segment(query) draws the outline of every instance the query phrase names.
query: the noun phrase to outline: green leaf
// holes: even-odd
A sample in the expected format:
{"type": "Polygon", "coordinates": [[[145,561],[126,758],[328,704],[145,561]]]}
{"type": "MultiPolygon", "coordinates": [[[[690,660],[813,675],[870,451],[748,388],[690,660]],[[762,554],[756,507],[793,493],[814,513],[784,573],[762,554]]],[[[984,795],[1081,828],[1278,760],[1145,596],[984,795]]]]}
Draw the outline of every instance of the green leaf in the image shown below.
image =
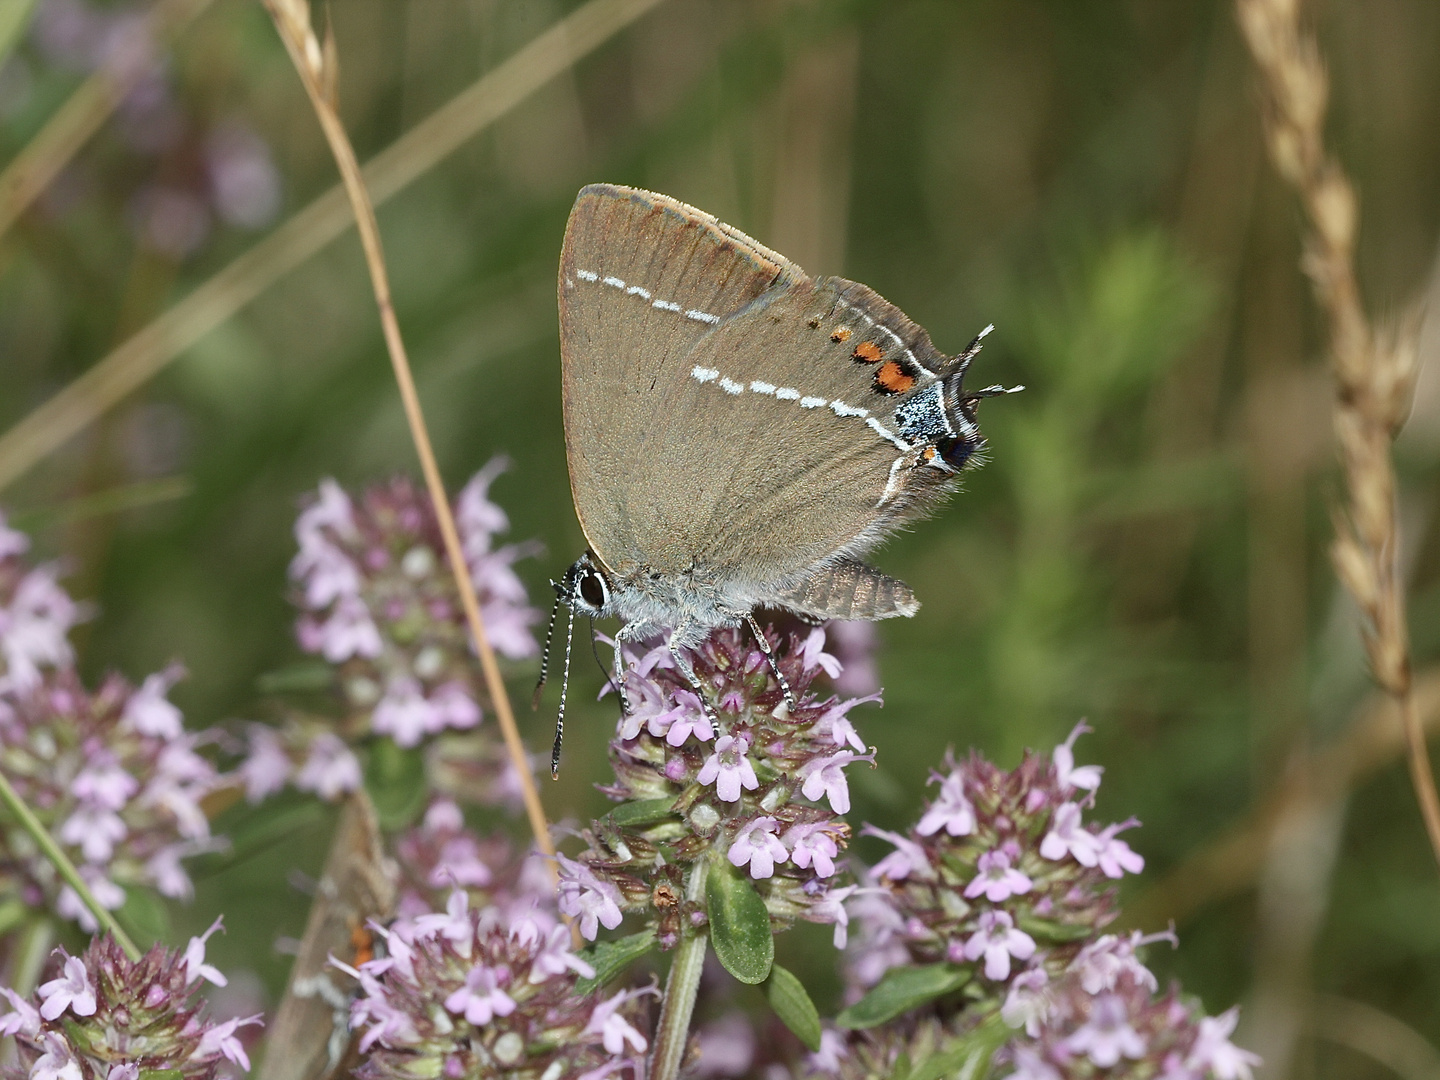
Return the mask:
{"type": "Polygon", "coordinates": [[[575,985],[576,992],[582,995],[588,995],[620,974],[632,963],[651,950],[656,942],[654,929],[648,929],[614,941],[599,942],[591,948],[580,953],[579,957],[596,970],[593,978],[579,978],[575,985]]]}
{"type": "Polygon", "coordinates": [[[712,944],[721,963],[738,981],[753,985],[761,984],[769,976],[774,960],[774,943],[768,910],[749,880],[722,858],[714,857],[706,877],[705,892],[712,944]]]}
{"type": "Polygon", "coordinates": [[[675,816],[673,809],[675,800],[672,796],[621,804],[606,814],[602,819],[622,828],[650,825],[675,816]]]}
{"type": "Polygon", "coordinates": [[[835,1019],[838,1026],[854,1029],[864,1029],[886,1022],[903,1013],[954,991],[968,982],[971,976],[970,969],[945,963],[915,967],[896,967],[887,972],[883,979],[860,1000],[841,1012],[835,1019]]]}
{"type": "Polygon", "coordinates": [[[255,682],[258,693],[280,695],[291,693],[316,692],[329,689],[335,682],[335,671],[331,665],[321,662],[305,661],[258,675],[255,682]]]}
{"type": "Polygon", "coordinates": [[[372,798],[379,823],[384,831],[396,831],[412,824],[423,808],[428,798],[428,787],[423,754],[419,748],[409,749],[401,748],[390,738],[379,738],[372,743],[365,770],[365,788],[372,798]]]}
{"type": "Polygon", "coordinates": [[[809,1050],[818,1052],[822,1032],[820,1018],[817,1009],[800,980],[792,973],[778,964],[773,964],[765,986],[766,997],[775,1013],[809,1050]]]}
{"type": "Polygon", "coordinates": [[[1086,939],[1094,934],[1094,927],[1078,924],[1066,924],[1033,916],[1021,915],[1017,921],[1019,927],[1033,936],[1050,942],[1065,943],[1086,939]]]}
{"type": "Polygon", "coordinates": [[[945,1052],[930,1057],[919,1063],[907,1080],[975,1080],[986,1075],[993,1055],[1014,1033],[997,1013],[965,1036],[949,1043],[945,1052]]]}

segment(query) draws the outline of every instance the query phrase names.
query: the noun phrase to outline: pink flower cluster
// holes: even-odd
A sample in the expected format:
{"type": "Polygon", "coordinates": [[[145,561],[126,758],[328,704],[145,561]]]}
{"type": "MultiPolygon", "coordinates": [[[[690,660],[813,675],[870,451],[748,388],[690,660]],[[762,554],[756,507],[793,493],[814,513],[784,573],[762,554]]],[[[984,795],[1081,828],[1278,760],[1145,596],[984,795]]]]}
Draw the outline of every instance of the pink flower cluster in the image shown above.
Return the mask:
{"type": "MultiPolygon", "coordinates": [[[[108,676],[92,694],[75,673],[66,634],[75,621],[76,605],[56,583],[54,567],[28,568],[21,557],[29,541],[0,522],[0,652],[5,659],[0,675],[0,769],[75,863],[99,902],[113,910],[124,904],[126,886],[149,886],[169,897],[188,899],[193,888],[180,860],[214,847],[202,801],[224,781],[199,750],[215,733],[185,731],[180,711],[166,697],[181,673],[177,667],[148,676],[137,689],[117,675],[108,676]]],[[[0,889],[34,907],[50,907],[89,930],[96,928],[93,916],[34,846],[18,822],[0,813],[0,889]]]]}
{"type": "Polygon", "coordinates": [[[704,918],[692,902],[683,900],[686,869],[714,849],[746,872],[766,903],[776,927],[799,919],[836,924],[836,943],[844,944],[847,915],[842,903],[855,887],[841,884],[850,829],[841,816],[851,808],[846,767],[873,759],[847,715],[854,706],[877,698],[821,699],[809,690],[818,674],[839,675],[841,665],[825,649],[825,631],[818,628],[772,640],[781,669],[797,696],[797,707],[790,711],[766,658],[747,630],[718,630],[693,653],[695,672],[716,710],[712,720],[662,642],[627,658],[626,692],[632,711],[622,717],[610,750],[616,781],[604,790],[619,803],[671,804],[636,826],[604,819],[582,833],[588,848],[575,860],[561,858],[561,912],[577,918],[587,938],[619,924],[624,912],[648,912],[666,948],[677,942],[684,919],[704,918]]]}
{"type": "Polygon", "coordinates": [[[351,1027],[360,1031],[360,1080],[457,1076],[494,1078],[551,1076],[593,1080],[624,1075],[640,1078],[649,1042],[642,1004],[651,989],[623,990],[603,998],[576,990],[577,979],[596,975],[590,964],[572,950],[569,930],[541,907],[505,912],[496,907],[472,908],[465,892],[456,889],[443,912],[429,911],[400,918],[383,930],[387,955],[346,970],[360,983],[360,995],[352,1005],[351,1027]]]}
{"type": "Polygon", "coordinates": [[[242,1030],[261,1024],[259,1015],[216,1022],[208,1017],[194,997],[202,980],[225,986],[225,976],[205,961],[205,941],[221,926],[218,918],[204,936],[192,938],[183,953],[158,946],[133,963],[109,937],[96,937],[78,958],[59,947],[51,958],[51,976],[28,998],[0,986],[10,1010],[0,1017],[0,1035],[15,1037],[29,1080],[139,1080],[139,1076],[170,1072],[187,1080],[210,1080],[230,1074],[229,1064],[250,1069],[242,1030]]]}
{"type": "Polygon", "coordinates": [[[1004,983],[1028,963],[1056,966],[1068,962],[1087,930],[1097,932],[1114,917],[1113,879],[1142,870],[1144,861],[1118,834],[1135,822],[1097,828],[1082,821],[1100,783],[1100,770],[1095,766],[1074,767],[1073,742],[1086,728],[1079,725],[1049,758],[1028,753],[1019,768],[1007,773],[976,755],[961,764],[950,760],[946,772],[931,776],[939,791],[907,836],[867,826],[866,832],[890,842],[896,849],[876,864],[871,873],[880,890],[858,908],[868,926],[851,971],[861,987],[875,983],[889,966],[907,961],[974,964],[985,983],[1004,983]]]}
{"type": "MultiPolygon", "coordinates": [[[[296,630],[301,647],[334,665],[334,685],[342,717],[296,717],[283,732],[252,728],[251,756],[242,770],[252,802],[291,782],[328,799],[358,786],[362,769],[351,748],[371,735],[386,736],[403,749],[431,743],[437,735],[474,730],[482,718],[482,680],[470,644],[459,593],[449,569],[437,522],[427,496],[406,479],[400,477],[352,498],[331,479],[322,482],[315,500],[301,512],[294,528],[299,549],[289,568],[301,614],[296,630]]],[[[478,473],[457,497],[454,512],[490,642],[501,655],[512,658],[532,657],[538,649],[530,628],[542,616],[530,606],[512,564],[531,550],[526,545],[495,546],[495,536],[509,527],[504,511],[488,499],[488,487],[505,465],[497,460],[478,473]]],[[[479,762],[495,788],[504,788],[502,760],[477,743],[461,757],[479,762]]],[[[497,789],[491,801],[506,801],[510,793],[497,789]]]]}

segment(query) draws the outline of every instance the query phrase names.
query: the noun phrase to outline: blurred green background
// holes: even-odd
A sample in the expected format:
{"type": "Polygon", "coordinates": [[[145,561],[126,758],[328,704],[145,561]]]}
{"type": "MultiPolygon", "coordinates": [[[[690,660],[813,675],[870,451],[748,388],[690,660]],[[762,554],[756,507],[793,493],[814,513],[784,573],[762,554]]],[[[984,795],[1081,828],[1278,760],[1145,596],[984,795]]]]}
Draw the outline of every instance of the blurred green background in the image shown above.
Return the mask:
{"type": "MultiPolygon", "coordinates": [[[[1374,1048],[1440,1042],[1440,886],[1395,741],[1334,797],[1296,801],[1278,841],[1249,827],[1358,721],[1370,693],[1353,613],[1325,557],[1336,491],[1323,338],[1299,265],[1299,209],[1264,160],[1254,77],[1227,0],[870,0],[664,0],[443,160],[379,210],[398,307],[443,470],[453,490],[497,452],[515,461],[492,494],[546,554],[519,564],[536,603],[584,545],[569,500],[560,416],[554,269],[569,205],[581,184],[603,180],[657,189],[713,212],[808,269],[865,281],[914,317],[950,353],[995,322],[976,376],[1029,389],[981,409],[992,457],[943,514],[891,542],[874,561],[911,584],[924,603],[916,619],[880,626],[885,707],[854,714],[881,767],[857,773],[856,819],[898,828],[911,821],[946,746],[975,747],[1010,766],[1025,746],[1050,747],[1084,716],[1095,729],[1078,756],[1105,765],[1100,817],[1144,821],[1128,838],[1149,864],[1124,894],[1132,919],[1152,931],[1174,917],[1183,947],[1149,957],[1215,1011],[1244,1002],[1241,1041],[1267,1056],[1269,1077],[1388,1076],[1374,1048]]],[[[190,671],[174,694],[194,727],[264,715],[257,679],[296,660],[285,576],[297,499],[328,474],[350,487],[415,467],[353,232],[283,276],[133,394],[0,491],[0,502],[97,612],[77,640],[89,676],[117,667],[135,679],[178,656],[190,671]]],[[[216,0],[179,37],[165,60],[0,241],[0,432],[9,427],[335,182],[334,166],[287,58],[258,3],[216,0]]],[[[1328,134],[1362,197],[1361,278],[1373,314],[1389,315],[1431,291],[1440,191],[1440,10],[1433,0],[1316,0],[1309,8],[1334,79],[1328,134]]],[[[364,161],[580,4],[524,0],[346,0],[329,5],[340,53],[342,113],[364,161]]],[[[92,35],[145,9],[81,0],[44,0],[0,76],[0,160],[12,159],[95,65],[92,35]]],[[[1417,671],[1440,664],[1440,325],[1425,327],[1416,411],[1400,441],[1401,501],[1417,671]]],[[[255,968],[276,991],[286,963],[269,946],[303,927],[304,901],[285,874],[318,866],[326,834],[317,824],[306,844],[270,852],[206,882],[185,927],[230,914],[217,962],[255,968]]],[[[592,702],[603,676],[580,663],[564,773],[542,789],[552,819],[593,815],[614,705],[592,702]]],[[[549,741],[549,707],[521,720],[533,748],[549,741]]],[[[522,703],[537,665],[510,669],[522,703]]]]}

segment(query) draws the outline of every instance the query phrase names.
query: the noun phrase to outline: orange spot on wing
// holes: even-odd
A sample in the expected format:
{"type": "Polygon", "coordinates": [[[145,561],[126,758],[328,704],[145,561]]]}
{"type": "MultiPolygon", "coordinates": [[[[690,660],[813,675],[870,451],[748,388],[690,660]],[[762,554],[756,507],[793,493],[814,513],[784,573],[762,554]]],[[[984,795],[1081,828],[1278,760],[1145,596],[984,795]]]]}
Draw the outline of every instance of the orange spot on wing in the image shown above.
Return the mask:
{"type": "Polygon", "coordinates": [[[862,342],[856,347],[852,358],[857,361],[871,363],[879,361],[883,356],[881,348],[873,342],[862,342]]]}
{"type": "Polygon", "coordinates": [[[875,387],[880,393],[893,394],[903,393],[915,386],[917,380],[916,376],[906,370],[904,366],[895,360],[887,360],[875,371],[874,382],[875,387]]]}
{"type": "Polygon", "coordinates": [[[832,332],[831,337],[832,341],[838,343],[846,341],[852,336],[852,330],[842,327],[832,332]]]}
{"type": "Polygon", "coordinates": [[[357,967],[375,958],[375,942],[373,933],[368,927],[356,923],[352,923],[350,935],[353,957],[353,965],[357,967]]]}

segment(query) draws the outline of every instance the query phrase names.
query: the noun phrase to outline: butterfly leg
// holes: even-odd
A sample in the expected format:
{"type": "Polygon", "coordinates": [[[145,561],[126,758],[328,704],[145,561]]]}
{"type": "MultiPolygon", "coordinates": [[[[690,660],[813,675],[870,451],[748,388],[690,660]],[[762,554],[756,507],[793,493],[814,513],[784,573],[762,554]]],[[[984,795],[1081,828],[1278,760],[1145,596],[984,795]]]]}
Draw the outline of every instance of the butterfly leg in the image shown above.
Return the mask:
{"type": "Polygon", "coordinates": [[[743,616],[768,663],[771,671],[782,691],[787,708],[793,713],[798,706],[796,698],[788,681],[782,672],[767,637],[750,612],[746,612],[743,616]]]}
{"type": "Polygon", "coordinates": [[[642,636],[643,624],[635,622],[623,624],[615,635],[614,644],[613,666],[611,679],[620,699],[623,715],[627,716],[632,712],[625,686],[623,647],[624,642],[632,637],[642,636]]]}
{"type": "Polygon", "coordinates": [[[718,729],[720,725],[719,717],[710,699],[710,693],[695,673],[692,662],[679,643],[687,638],[691,629],[689,624],[683,623],[674,629],[666,641],[676,668],[691,686],[697,697],[708,720],[718,729]]]}

